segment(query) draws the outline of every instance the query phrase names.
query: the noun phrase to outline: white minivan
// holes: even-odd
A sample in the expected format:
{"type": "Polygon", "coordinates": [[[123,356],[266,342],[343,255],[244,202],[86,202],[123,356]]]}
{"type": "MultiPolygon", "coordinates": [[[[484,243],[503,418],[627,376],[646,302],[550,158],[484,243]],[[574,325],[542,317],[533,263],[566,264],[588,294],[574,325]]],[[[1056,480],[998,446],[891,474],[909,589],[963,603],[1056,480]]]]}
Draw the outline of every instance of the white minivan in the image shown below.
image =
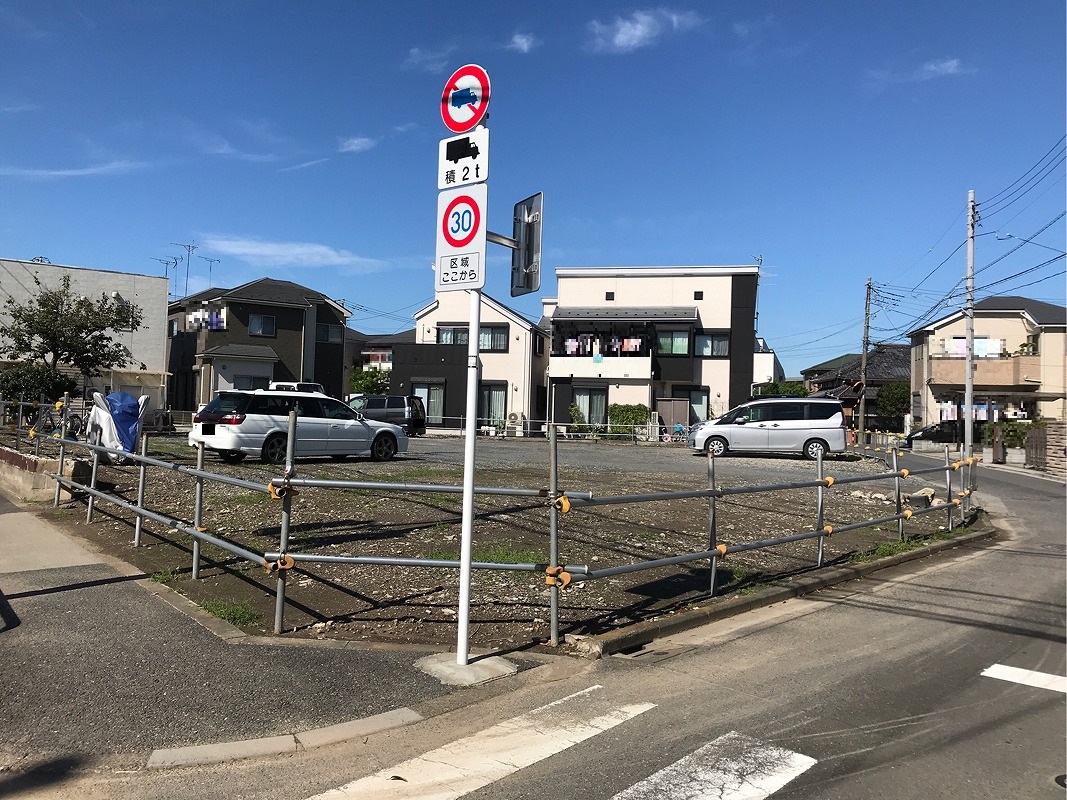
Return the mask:
{"type": "Polygon", "coordinates": [[[717,419],[704,422],[692,428],[687,439],[688,448],[704,451],[717,457],[728,451],[745,452],[788,452],[801,453],[813,460],[828,453],[844,452],[846,444],[843,407],[840,401],[824,398],[775,397],[753,399],[733,409],[717,419]]]}

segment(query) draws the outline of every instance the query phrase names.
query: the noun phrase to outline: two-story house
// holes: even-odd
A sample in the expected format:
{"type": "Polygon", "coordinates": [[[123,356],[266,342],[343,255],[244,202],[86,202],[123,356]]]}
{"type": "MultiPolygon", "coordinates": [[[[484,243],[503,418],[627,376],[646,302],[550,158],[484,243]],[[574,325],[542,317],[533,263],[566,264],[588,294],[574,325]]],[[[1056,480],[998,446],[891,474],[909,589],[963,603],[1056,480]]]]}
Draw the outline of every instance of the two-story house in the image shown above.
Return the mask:
{"type": "MultiPolygon", "coordinates": [[[[974,304],[973,329],[973,406],[978,420],[1043,418],[1061,420],[1066,418],[1065,385],[1067,377],[1067,308],[1018,296],[1001,296],[983,299],[974,304]]],[[[932,424],[945,419],[961,419],[966,387],[967,335],[965,314],[961,310],[910,332],[911,358],[912,413],[916,424],[932,424]]]]}
{"type": "Polygon", "coordinates": [[[343,397],[346,390],[345,325],[350,313],[341,304],[316,291],[288,281],[262,278],[232,289],[209,289],[170,303],[168,317],[168,365],[173,376],[169,385],[168,402],[175,410],[194,410],[209,401],[218,390],[266,388],[271,381],[308,381],[320,383],[332,396],[343,397]]]}
{"type": "Polygon", "coordinates": [[[666,421],[678,421],[675,409],[681,404],[691,423],[717,416],[751,396],[754,373],[756,303],[759,266],[562,267],[556,270],[558,297],[543,299],[545,316],[551,320],[552,342],[549,375],[551,420],[564,423],[571,421],[570,407],[576,406],[587,424],[605,424],[610,404],[644,404],[653,410],[670,407],[670,416],[660,413],[666,421]]]}
{"type": "Polygon", "coordinates": [[[867,429],[883,429],[896,430],[901,423],[901,419],[879,413],[878,400],[880,388],[891,383],[909,383],[911,379],[910,348],[905,344],[877,344],[867,352],[865,375],[862,354],[850,354],[802,371],[806,384],[813,396],[832,397],[842,401],[847,427],[855,425],[867,429]],[[866,420],[860,425],[859,418],[861,399],[866,420]]]}
{"type": "MultiPolygon", "coordinates": [[[[9,297],[22,306],[39,294],[42,288],[58,289],[64,276],[70,277],[71,292],[89,298],[99,298],[102,294],[117,303],[128,303],[139,308],[143,315],[139,328],[110,331],[113,340],[122,344],[130,354],[130,363],[105,370],[100,374],[84,381],[82,389],[87,397],[92,392],[125,391],[135,396],[147,395],[150,400],[149,408],[163,407],[167,388],[166,347],[166,330],[168,279],[163,277],[52,264],[42,260],[26,261],[0,258],[0,291],[5,300],[9,297]]],[[[73,368],[63,370],[83,381],[73,368]]],[[[0,303],[0,319],[5,317],[6,312],[0,303]]]]}
{"type": "MultiPolygon", "coordinates": [[[[547,413],[545,376],[549,334],[536,324],[489,296],[482,293],[479,315],[479,353],[478,426],[494,432],[505,428],[520,434],[538,430],[547,413]]],[[[429,427],[462,428],[466,409],[467,362],[469,333],[470,296],[467,291],[439,292],[433,302],[415,313],[414,343],[394,343],[392,349],[391,392],[421,396],[426,407],[429,427]]]]}

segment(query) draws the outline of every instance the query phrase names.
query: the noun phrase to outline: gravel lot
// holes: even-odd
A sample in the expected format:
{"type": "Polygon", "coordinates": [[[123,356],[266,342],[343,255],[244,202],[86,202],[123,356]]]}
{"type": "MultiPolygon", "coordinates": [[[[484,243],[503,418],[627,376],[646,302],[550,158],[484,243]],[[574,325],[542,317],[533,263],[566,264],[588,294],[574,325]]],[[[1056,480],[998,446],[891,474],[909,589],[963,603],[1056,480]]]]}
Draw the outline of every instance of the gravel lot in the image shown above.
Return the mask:
{"type": "MultiPolygon", "coordinates": [[[[448,646],[455,643],[458,570],[452,569],[299,562],[288,574],[285,635],[448,646]]],[[[290,553],[458,559],[461,529],[461,495],[447,492],[303,488],[292,502],[290,553]]],[[[93,524],[86,524],[84,499],[46,513],[55,522],[200,603],[233,614],[242,628],[254,634],[273,631],[276,576],[217,547],[204,544],[199,580],[191,578],[192,536],[146,520],[141,548],[132,548],[133,515],[116,506],[99,502],[93,524]]],[[[559,520],[560,561],[598,569],[709,549],[709,503],[706,497],[574,508],[559,520]]],[[[592,492],[594,497],[700,490],[708,487],[708,459],[677,445],[564,440],[558,450],[559,490],[592,492]]],[[[600,632],[708,603],[708,560],[572,584],[560,593],[560,632],[573,636],[600,632]]],[[[534,646],[548,639],[549,592],[542,572],[475,570],[472,578],[470,646],[504,651],[534,646]]],[[[544,499],[480,494],[475,497],[474,561],[547,564],[549,511],[544,499]]],[[[463,440],[423,436],[412,441],[410,452],[388,463],[310,459],[298,461],[296,477],[454,486],[462,485],[463,440]]],[[[716,501],[717,542],[735,545],[815,529],[816,489],[807,488],[727,496],[716,501]]],[[[205,487],[203,525],[209,533],[260,553],[279,550],[280,503],[263,493],[210,482],[205,487]]],[[[716,599],[753,589],[763,580],[786,580],[816,567],[817,539],[733,555],[718,565],[716,599]]],[[[543,439],[480,439],[477,448],[476,485],[547,489],[548,443],[543,439]]],[[[815,480],[815,464],[798,457],[726,457],[715,460],[716,486],[735,487],[815,480]]],[[[836,526],[895,514],[893,480],[833,487],[825,491],[825,522],[836,526]]],[[[153,510],[192,523],[195,480],[174,470],[150,469],[145,503],[153,510]]],[[[898,538],[895,521],[834,535],[825,540],[825,562],[834,563],[898,538]]],[[[237,476],[264,486],[282,470],[253,461],[231,466],[208,454],[205,467],[214,473],[237,476]]],[[[137,498],[137,467],[101,467],[100,486],[130,501],[137,498]]],[[[887,472],[883,462],[846,455],[828,458],[824,473],[838,477],[887,472]]],[[[196,455],[180,436],[151,438],[149,455],[193,467],[196,455]]],[[[917,516],[907,523],[908,536],[934,534],[947,520],[941,513],[917,516]]],[[[908,491],[938,484],[909,481],[908,491]]]]}

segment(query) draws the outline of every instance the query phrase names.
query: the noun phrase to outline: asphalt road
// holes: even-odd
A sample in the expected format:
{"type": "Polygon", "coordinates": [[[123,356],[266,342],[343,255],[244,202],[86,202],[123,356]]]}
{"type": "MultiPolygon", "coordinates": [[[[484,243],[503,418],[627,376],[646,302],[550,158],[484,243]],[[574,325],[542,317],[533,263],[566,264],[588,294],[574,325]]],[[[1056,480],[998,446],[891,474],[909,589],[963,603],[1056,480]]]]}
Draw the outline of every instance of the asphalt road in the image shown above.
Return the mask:
{"type": "Polygon", "coordinates": [[[418,724],[353,742],[271,759],[175,770],[98,774],[31,789],[22,797],[235,798],[298,800],[377,774],[380,784],[361,795],[360,783],[333,797],[410,797],[420,781],[440,789],[462,777],[474,789],[419,797],[520,798],[575,795],[592,800],[676,797],[873,798],[1063,798],[1065,693],[1014,681],[1012,670],[1064,679],[1064,484],[983,468],[979,499],[1004,533],[995,542],[881,571],[869,578],[659,641],[641,651],[588,664],[569,662],[528,671],[506,692],[469,691],[467,702],[418,724]],[[785,774],[784,785],[765,794],[733,795],[719,778],[728,767],[751,784],[785,774]],[[652,777],[684,759],[681,771],[652,777]],[[501,749],[487,761],[485,751],[501,749]]]}

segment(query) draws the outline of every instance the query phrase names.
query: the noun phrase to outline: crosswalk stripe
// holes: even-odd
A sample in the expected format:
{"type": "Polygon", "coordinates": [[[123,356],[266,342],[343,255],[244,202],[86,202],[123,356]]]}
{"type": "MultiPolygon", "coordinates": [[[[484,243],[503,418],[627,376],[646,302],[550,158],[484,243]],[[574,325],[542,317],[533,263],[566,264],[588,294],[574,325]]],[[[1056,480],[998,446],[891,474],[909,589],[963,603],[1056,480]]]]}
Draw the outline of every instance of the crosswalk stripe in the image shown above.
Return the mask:
{"type": "Polygon", "coordinates": [[[995,664],[982,671],[981,675],[1015,683],[1067,693],[1067,678],[1061,676],[997,664],[995,664]]]}
{"type": "Polygon", "coordinates": [[[603,732],[656,707],[653,703],[639,703],[617,707],[595,716],[590,716],[589,699],[601,686],[594,686],[374,774],[315,796],[308,800],[383,800],[395,798],[406,800],[453,800],[603,732]]]}
{"type": "Polygon", "coordinates": [[[764,800],[815,764],[816,759],[751,738],[735,731],[720,737],[614,796],[614,800],[764,800]]]}

